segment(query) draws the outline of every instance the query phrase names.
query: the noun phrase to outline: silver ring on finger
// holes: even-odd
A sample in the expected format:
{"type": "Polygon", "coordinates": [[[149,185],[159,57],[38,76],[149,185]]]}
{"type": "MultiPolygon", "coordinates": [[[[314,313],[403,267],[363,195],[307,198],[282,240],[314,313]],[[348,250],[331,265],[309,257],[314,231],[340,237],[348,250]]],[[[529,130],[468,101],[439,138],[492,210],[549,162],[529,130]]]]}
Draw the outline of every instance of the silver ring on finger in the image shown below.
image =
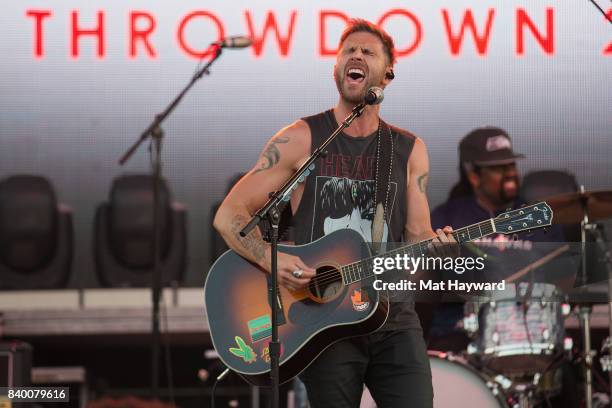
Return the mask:
{"type": "Polygon", "coordinates": [[[293,276],[298,279],[302,277],[303,273],[303,270],[299,269],[295,270],[292,273],[293,276]]]}

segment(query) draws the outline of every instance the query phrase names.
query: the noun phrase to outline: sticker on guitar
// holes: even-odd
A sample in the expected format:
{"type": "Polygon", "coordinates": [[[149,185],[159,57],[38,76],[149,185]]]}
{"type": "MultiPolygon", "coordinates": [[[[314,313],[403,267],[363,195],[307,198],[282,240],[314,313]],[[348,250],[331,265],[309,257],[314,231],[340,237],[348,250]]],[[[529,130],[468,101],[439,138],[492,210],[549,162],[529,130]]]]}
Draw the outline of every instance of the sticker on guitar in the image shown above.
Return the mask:
{"type": "MultiPolygon", "coordinates": [[[[262,360],[267,363],[270,363],[269,345],[270,341],[267,341],[263,349],[262,348],[261,356],[262,360]]],[[[280,349],[280,353],[279,358],[283,356],[284,352],[284,347],[282,343],[281,342],[280,349]]]]}
{"type": "Polygon", "coordinates": [[[264,339],[271,337],[272,333],[271,326],[271,315],[267,314],[248,321],[247,324],[250,336],[253,343],[255,343],[264,339]]]}
{"type": "Polygon", "coordinates": [[[368,296],[366,292],[360,289],[356,289],[351,296],[352,305],[354,310],[360,312],[366,311],[370,304],[368,296]]]}
{"type": "Polygon", "coordinates": [[[229,350],[232,354],[240,358],[245,362],[250,364],[257,360],[257,356],[251,347],[245,343],[245,341],[239,336],[235,336],[235,340],[237,347],[230,347],[229,350]]]}

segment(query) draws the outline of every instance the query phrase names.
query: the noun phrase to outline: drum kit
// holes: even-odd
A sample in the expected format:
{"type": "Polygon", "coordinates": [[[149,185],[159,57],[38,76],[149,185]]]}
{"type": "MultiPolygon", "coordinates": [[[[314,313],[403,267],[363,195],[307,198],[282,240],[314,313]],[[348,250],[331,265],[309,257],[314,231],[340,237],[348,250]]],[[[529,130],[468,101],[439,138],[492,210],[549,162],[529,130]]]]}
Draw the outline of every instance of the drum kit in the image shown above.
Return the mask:
{"type": "MultiPolygon", "coordinates": [[[[464,312],[463,327],[473,341],[463,353],[428,351],[434,394],[434,408],[510,408],[557,407],[549,400],[563,391],[563,369],[567,368],[572,359],[582,362],[584,391],[582,404],[575,405],[587,408],[610,407],[609,400],[594,398],[592,369],[596,353],[591,348],[590,316],[592,305],[596,303],[608,304],[612,322],[612,256],[602,227],[592,222],[612,218],[612,191],[585,192],[582,187],[580,192],[561,195],[545,199],[554,211],[553,223],[562,224],[580,224],[581,238],[580,258],[582,268],[573,288],[569,291],[549,283],[524,282],[507,284],[505,290],[492,293],[486,297],[466,303],[464,312]],[[608,276],[596,285],[589,277],[586,245],[589,234],[599,246],[608,276]],[[564,320],[573,311],[578,315],[582,333],[582,350],[576,353],[571,337],[565,337],[564,320]]],[[[612,324],[609,323],[610,335],[605,340],[600,351],[601,369],[609,373],[612,390],[612,324]]],[[[365,387],[360,408],[375,408],[376,404],[365,387]]],[[[562,247],[536,262],[542,264],[567,249],[562,247]]],[[[510,280],[525,275],[529,267],[512,275],[510,280]]],[[[574,395],[579,391],[576,383],[569,392],[574,395]]]]}
{"type": "MultiPolygon", "coordinates": [[[[612,311],[612,265],[608,243],[600,226],[592,222],[612,217],[612,191],[585,192],[582,187],[580,192],[561,195],[545,199],[554,210],[553,222],[563,224],[580,224],[581,238],[580,260],[581,268],[574,289],[564,292],[551,283],[524,282],[506,285],[506,290],[492,293],[484,299],[466,302],[463,328],[473,340],[464,353],[430,352],[435,408],[456,407],[491,407],[524,408],[550,405],[549,398],[560,392],[562,385],[561,367],[575,357],[582,362],[584,388],[583,407],[593,408],[593,364],[596,353],[591,350],[591,331],[589,320],[593,303],[607,303],[612,311]],[[593,238],[600,245],[608,275],[604,285],[592,285],[587,268],[587,238],[593,238]],[[576,356],[571,338],[565,337],[564,320],[573,310],[577,314],[581,325],[582,349],[576,356]]],[[[604,343],[600,353],[601,368],[608,372],[612,382],[612,324],[610,324],[610,335],[604,343]]]]}

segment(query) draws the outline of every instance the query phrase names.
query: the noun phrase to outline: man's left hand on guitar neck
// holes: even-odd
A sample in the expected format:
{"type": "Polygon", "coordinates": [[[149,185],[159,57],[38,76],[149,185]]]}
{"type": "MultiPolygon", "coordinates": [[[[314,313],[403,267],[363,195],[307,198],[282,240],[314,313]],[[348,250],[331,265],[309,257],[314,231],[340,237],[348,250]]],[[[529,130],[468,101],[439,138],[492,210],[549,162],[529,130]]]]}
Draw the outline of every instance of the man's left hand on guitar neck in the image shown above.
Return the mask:
{"type": "Polygon", "coordinates": [[[452,226],[447,226],[442,229],[437,229],[431,242],[428,246],[429,252],[429,256],[445,258],[448,257],[454,258],[459,256],[460,252],[460,248],[458,243],[452,234],[453,230],[452,226]]]}

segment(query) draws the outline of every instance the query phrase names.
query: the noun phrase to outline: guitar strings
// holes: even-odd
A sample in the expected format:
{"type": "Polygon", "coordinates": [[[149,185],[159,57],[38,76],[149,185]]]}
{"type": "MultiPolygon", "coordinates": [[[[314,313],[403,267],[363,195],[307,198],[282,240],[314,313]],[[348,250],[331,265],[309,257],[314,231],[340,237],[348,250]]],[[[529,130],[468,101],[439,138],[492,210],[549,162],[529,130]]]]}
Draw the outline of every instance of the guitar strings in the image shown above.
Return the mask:
{"type": "MultiPolygon", "coordinates": [[[[357,265],[362,264],[370,266],[372,260],[377,257],[370,257],[365,259],[348,264],[332,270],[319,273],[308,283],[309,287],[313,283],[319,285],[339,281],[345,282],[346,273],[355,272],[359,270],[350,268],[357,268],[357,265]]],[[[485,236],[496,231],[491,226],[491,219],[480,222],[464,227],[452,232],[453,237],[460,243],[465,242],[465,240],[461,240],[459,236],[465,237],[464,233],[466,230],[469,238],[473,235],[485,236]],[[475,234],[470,234],[471,230],[475,234]]],[[[435,238],[422,241],[392,250],[386,253],[385,256],[391,256],[399,253],[411,251],[414,258],[414,248],[418,247],[420,253],[418,257],[424,254],[422,246],[425,245],[425,249],[429,251],[430,245],[435,238]]],[[[360,278],[349,283],[350,284],[374,276],[367,270],[365,276],[361,277],[361,272],[359,272],[360,278]]],[[[530,213],[534,211],[526,211],[526,213],[530,213]]]]}
{"type": "MultiPolygon", "coordinates": [[[[345,265],[337,269],[320,273],[315,276],[309,283],[321,284],[339,281],[338,275],[346,275],[346,273],[354,272],[358,271],[357,265],[364,264],[367,266],[371,266],[371,262],[375,257],[371,257],[345,265]]],[[[420,250],[423,251],[421,246],[425,245],[426,249],[429,249],[429,245],[434,239],[431,239],[399,248],[388,252],[385,256],[390,256],[397,253],[401,253],[410,250],[414,256],[414,248],[418,245],[420,250]]],[[[366,275],[350,283],[353,283],[373,276],[373,274],[369,274],[366,271],[366,275]]],[[[340,279],[340,280],[344,283],[344,279],[340,279]]],[[[359,273],[360,277],[361,273],[359,273]]]]}
{"type": "MultiPolygon", "coordinates": [[[[342,266],[338,269],[319,273],[310,281],[308,285],[313,283],[319,285],[339,281],[345,282],[344,276],[349,272],[354,272],[358,269],[351,269],[362,263],[368,265],[375,257],[371,257],[342,266]],[[338,280],[338,275],[343,276],[338,280]]],[[[490,219],[482,222],[467,226],[452,232],[452,234],[457,241],[460,242],[459,233],[467,230],[469,236],[471,236],[470,231],[476,232],[476,227],[481,237],[494,231],[490,227],[490,219]],[[484,233],[482,226],[488,227],[484,233]]],[[[419,252],[418,256],[424,255],[423,245],[427,251],[434,238],[422,241],[389,251],[384,256],[389,256],[408,251],[412,252],[413,258],[415,255],[415,248],[418,247],[419,252]]],[[[373,276],[366,271],[366,275],[350,283],[354,283],[373,276]]]]}
{"type": "MultiPolygon", "coordinates": [[[[371,261],[377,257],[371,257],[356,262],[350,263],[340,267],[339,269],[334,269],[330,271],[321,272],[311,279],[308,285],[312,283],[319,284],[329,283],[341,280],[344,284],[344,278],[338,279],[338,275],[346,275],[346,273],[355,272],[358,270],[350,268],[357,268],[357,265],[362,264],[369,266],[371,265],[371,261]]],[[[413,247],[418,246],[421,251],[423,250],[422,245],[425,245],[427,250],[429,248],[429,244],[434,240],[431,239],[399,248],[388,252],[385,256],[390,256],[399,253],[411,250],[414,257],[414,252],[413,247]]],[[[366,273],[366,275],[350,283],[353,283],[370,277],[374,275],[366,273]]]]}

